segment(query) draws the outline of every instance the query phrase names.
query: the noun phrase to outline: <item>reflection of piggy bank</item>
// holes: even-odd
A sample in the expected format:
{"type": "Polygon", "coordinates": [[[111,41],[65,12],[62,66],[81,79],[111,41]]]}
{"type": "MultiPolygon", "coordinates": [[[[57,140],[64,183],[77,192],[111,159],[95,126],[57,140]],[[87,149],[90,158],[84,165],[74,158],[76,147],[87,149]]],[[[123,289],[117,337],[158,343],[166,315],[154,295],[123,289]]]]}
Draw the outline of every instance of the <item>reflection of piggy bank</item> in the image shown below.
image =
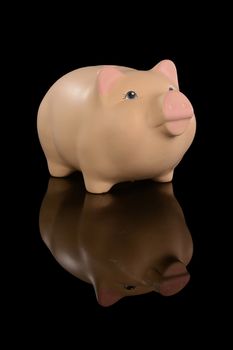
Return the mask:
{"type": "Polygon", "coordinates": [[[131,296],[156,291],[163,295],[171,295],[177,293],[187,284],[189,277],[186,267],[192,256],[193,247],[192,240],[181,209],[177,201],[174,197],[171,184],[156,184],[152,182],[134,185],[125,189],[98,196],[86,192],[82,183],[75,178],[70,180],[60,179],[51,179],[40,212],[40,226],[42,238],[58,262],[68,271],[82,280],[93,284],[98,301],[102,306],[109,306],[125,296],[131,296]]]}
{"type": "Polygon", "coordinates": [[[115,183],[143,179],[152,179],[158,182],[167,182],[172,180],[174,168],[180,161],[193,140],[196,126],[194,114],[192,106],[188,99],[179,91],[176,69],[174,63],[168,60],[164,60],[148,71],[140,71],[124,67],[110,66],[97,66],[78,69],[67,74],[57,81],[46,94],[40,106],[38,114],[38,131],[41,144],[47,158],[50,174],[56,177],[62,177],[68,175],[76,170],[81,170],[83,174],[86,188],[89,192],[98,193],[107,192],[115,183]]]}

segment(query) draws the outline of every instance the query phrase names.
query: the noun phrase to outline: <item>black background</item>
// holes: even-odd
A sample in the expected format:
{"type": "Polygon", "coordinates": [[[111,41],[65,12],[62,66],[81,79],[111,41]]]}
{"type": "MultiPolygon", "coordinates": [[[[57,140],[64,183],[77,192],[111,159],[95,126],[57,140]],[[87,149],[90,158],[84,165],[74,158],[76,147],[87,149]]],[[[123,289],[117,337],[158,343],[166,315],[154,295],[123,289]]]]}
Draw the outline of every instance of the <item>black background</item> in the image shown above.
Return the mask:
{"type": "Polygon", "coordinates": [[[32,167],[30,171],[32,182],[32,199],[30,206],[32,221],[31,228],[27,234],[29,259],[25,266],[26,280],[22,287],[26,296],[24,304],[29,323],[38,335],[38,328],[32,325],[41,317],[41,332],[58,338],[63,336],[64,329],[68,330],[67,340],[80,334],[80,329],[89,331],[92,326],[99,328],[98,340],[103,341],[107,338],[107,327],[111,329],[114,335],[114,339],[125,335],[134,340],[145,334],[146,340],[161,336],[161,332],[165,330],[165,345],[174,329],[176,335],[172,338],[176,344],[181,344],[184,334],[190,334],[192,343],[199,334],[208,335],[212,338],[217,335],[213,330],[221,326],[222,321],[219,312],[223,309],[222,284],[222,264],[224,253],[224,244],[221,239],[222,223],[219,219],[222,204],[218,195],[218,188],[221,188],[221,147],[224,135],[216,137],[219,133],[219,111],[218,70],[227,55],[227,47],[218,32],[217,23],[218,17],[213,18],[200,11],[195,14],[191,5],[189,9],[185,9],[186,15],[178,17],[169,10],[170,16],[163,16],[159,10],[146,9],[136,16],[119,11],[114,20],[112,15],[119,4],[113,4],[106,16],[101,14],[105,7],[97,9],[95,23],[88,14],[88,10],[81,10],[69,18],[72,9],[66,10],[61,16],[45,15],[40,22],[32,14],[28,28],[33,34],[33,39],[27,41],[29,48],[27,58],[30,81],[30,89],[29,93],[31,105],[30,120],[32,139],[32,167]],[[45,193],[49,177],[46,162],[37,137],[36,124],[36,117],[38,106],[49,87],[62,75],[72,70],[83,66],[103,64],[111,64],[127,66],[139,69],[150,69],[159,61],[166,58],[173,60],[177,66],[180,88],[188,97],[194,106],[197,122],[197,134],[190,149],[176,170],[173,183],[175,194],[182,208],[194,242],[194,255],[189,267],[191,279],[187,287],[177,295],[167,298],[162,297],[154,293],[143,296],[125,298],[110,308],[103,308],[97,304],[93,288],[72,276],[58,265],[40,238],[38,223],[38,216],[41,202],[45,193]],[[148,334],[141,331],[142,327],[147,328],[148,334]],[[163,17],[160,25],[157,21],[163,17]]]}

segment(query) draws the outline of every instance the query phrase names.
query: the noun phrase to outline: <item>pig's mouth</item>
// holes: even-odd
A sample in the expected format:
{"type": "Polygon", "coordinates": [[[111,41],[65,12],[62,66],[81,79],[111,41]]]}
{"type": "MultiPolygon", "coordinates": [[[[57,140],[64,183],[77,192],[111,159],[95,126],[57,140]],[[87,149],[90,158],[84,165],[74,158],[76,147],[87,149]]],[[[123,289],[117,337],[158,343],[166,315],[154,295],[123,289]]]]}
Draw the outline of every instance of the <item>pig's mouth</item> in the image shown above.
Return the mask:
{"type": "Polygon", "coordinates": [[[174,119],[170,120],[165,120],[162,122],[156,125],[156,128],[164,127],[169,134],[173,136],[177,136],[183,134],[189,126],[190,125],[190,121],[193,119],[194,115],[194,114],[184,117],[178,117],[174,119]]]}
{"type": "Polygon", "coordinates": [[[183,118],[175,119],[174,119],[171,121],[167,121],[165,122],[165,126],[168,131],[171,135],[177,136],[183,134],[188,128],[190,124],[190,122],[193,117],[193,115],[183,118]]]}

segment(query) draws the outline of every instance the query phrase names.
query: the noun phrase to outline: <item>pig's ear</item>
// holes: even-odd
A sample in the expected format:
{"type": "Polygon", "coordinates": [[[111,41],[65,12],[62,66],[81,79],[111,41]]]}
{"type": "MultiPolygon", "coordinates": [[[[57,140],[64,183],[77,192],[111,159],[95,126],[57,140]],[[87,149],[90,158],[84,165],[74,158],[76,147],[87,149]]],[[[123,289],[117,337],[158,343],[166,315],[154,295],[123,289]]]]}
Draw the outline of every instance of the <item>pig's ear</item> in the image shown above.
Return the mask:
{"type": "Polygon", "coordinates": [[[122,77],[123,77],[124,74],[116,68],[114,67],[104,67],[99,71],[97,80],[99,93],[102,95],[104,95],[108,93],[116,81],[122,77]]]}
{"type": "Polygon", "coordinates": [[[174,63],[170,60],[163,60],[153,67],[152,70],[161,72],[162,73],[178,87],[178,79],[176,67],[174,63]]]}
{"type": "Polygon", "coordinates": [[[114,304],[118,301],[123,297],[119,292],[112,289],[109,289],[105,287],[101,287],[96,291],[97,299],[98,303],[102,306],[106,307],[110,306],[114,304]]]}

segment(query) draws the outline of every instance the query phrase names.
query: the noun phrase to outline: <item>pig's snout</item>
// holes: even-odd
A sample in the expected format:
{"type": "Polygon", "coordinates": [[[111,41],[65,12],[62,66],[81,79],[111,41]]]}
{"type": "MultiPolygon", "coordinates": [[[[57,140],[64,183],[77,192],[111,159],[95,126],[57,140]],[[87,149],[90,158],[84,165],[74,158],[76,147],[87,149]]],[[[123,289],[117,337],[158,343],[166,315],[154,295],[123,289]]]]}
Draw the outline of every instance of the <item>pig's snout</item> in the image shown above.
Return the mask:
{"type": "Polygon", "coordinates": [[[162,275],[162,279],[159,290],[160,294],[164,295],[165,296],[173,295],[177,293],[189,282],[190,276],[184,264],[178,261],[177,261],[168,266],[165,270],[162,275]]]}
{"type": "Polygon", "coordinates": [[[188,99],[185,95],[178,91],[169,91],[165,96],[163,103],[163,113],[167,129],[173,135],[180,135],[185,131],[189,124],[190,120],[194,115],[193,107],[188,99]]]}
{"type": "Polygon", "coordinates": [[[190,102],[185,95],[178,91],[171,91],[166,94],[166,95],[164,99],[163,108],[164,116],[167,121],[174,121],[183,119],[190,118],[193,116],[193,108],[190,102]]]}

